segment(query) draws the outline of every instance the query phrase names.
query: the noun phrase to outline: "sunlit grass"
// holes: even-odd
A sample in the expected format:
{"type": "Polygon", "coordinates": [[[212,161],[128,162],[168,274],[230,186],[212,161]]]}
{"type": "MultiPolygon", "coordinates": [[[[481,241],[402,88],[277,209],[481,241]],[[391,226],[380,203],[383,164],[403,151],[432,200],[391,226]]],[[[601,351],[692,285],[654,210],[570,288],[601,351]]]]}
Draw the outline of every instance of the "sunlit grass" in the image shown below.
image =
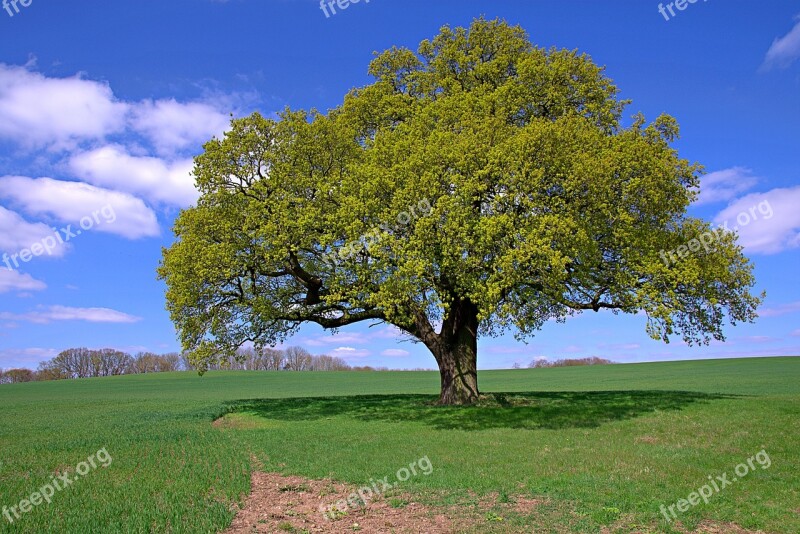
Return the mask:
{"type": "Polygon", "coordinates": [[[0,532],[218,532],[233,518],[234,506],[249,490],[249,472],[255,467],[316,478],[328,476],[358,485],[388,475],[426,455],[435,467],[432,475],[412,477],[401,486],[428,504],[469,506],[489,495],[537,499],[540,504],[524,515],[490,507],[477,516],[476,531],[546,531],[564,528],[576,532],[598,531],[603,525],[617,525],[623,533],[639,527],[667,530],[657,508],[684,498],[712,476],[733,471],[735,466],[765,448],[773,466],[754,472],[679,517],[689,527],[704,519],[735,522],[744,527],[776,532],[800,532],[800,396],[800,358],[778,358],[482,372],[479,380],[486,395],[481,407],[443,408],[432,405],[438,386],[438,374],[419,372],[365,373],[277,373],[213,372],[203,377],[184,373],[0,386],[0,506],[14,506],[46,482],[59,467],[73,466],[104,446],[114,459],[110,468],[93,471],[12,525],[2,517],[0,532]]]}

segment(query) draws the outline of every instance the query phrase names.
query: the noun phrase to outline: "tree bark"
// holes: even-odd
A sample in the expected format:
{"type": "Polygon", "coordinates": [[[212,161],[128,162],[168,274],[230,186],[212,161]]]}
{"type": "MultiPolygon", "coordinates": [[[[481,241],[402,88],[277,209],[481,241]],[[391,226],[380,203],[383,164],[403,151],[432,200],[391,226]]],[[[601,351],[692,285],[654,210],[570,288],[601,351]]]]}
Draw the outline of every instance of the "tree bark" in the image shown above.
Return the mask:
{"type": "Polygon", "coordinates": [[[431,349],[438,363],[441,381],[440,405],[464,405],[476,403],[480,399],[477,378],[477,332],[478,328],[477,309],[470,301],[458,301],[453,304],[450,313],[443,323],[442,332],[431,349]]]}
{"type": "Polygon", "coordinates": [[[441,380],[441,390],[439,404],[444,405],[465,405],[477,402],[479,395],[477,380],[477,352],[475,348],[467,344],[463,344],[441,354],[437,359],[439,367],[441,380]]]}

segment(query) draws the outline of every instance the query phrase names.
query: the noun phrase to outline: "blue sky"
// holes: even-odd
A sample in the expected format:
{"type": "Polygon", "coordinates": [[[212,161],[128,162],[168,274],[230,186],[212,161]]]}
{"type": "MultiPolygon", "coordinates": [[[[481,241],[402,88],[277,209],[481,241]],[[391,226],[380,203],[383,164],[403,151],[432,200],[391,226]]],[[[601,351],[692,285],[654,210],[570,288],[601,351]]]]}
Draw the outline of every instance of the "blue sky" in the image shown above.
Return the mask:
{"type": "MultiPolygon", "coordinates": [[[[676,145],[683,157],[706,166],[700,201],[691,214],[738,228],[747,254],[755,262],[758,287],[769,293],[757,323],[727,329],[728,342],[689,348],[676,339],[668,345],[646,337],[643,317],[588,313],[562,324],[549,323],[525,346],[509,337],[480,340],[480,368],[508,367],[540,358],[599,356],[623,362],[753,355],[800,355],[800,76],[800,1],[711,0],[676,5],[645,0],[598,1],[444,0],[429,1],[363,0],[326,16],[316,0],[145,0],[134,2],[32,0],[28,6],[10,3],[0,13],[0,253],[7,253],[11,268],[0,264],[0,368],[31,367],[71,346],[112,347],[132,352],[179,350],[175,332],[164,309],[164,287],[155,274],[162,248],[171,242],[171,225],[179,210],[197,198],[188,172],[202,142],[224,131],[230,115],[241,116],[257,110],[268,116],[285,107],[327,109],[337,105],[350,88],[371,83],[366,71],[373,52],[397,45],[414,49],[421,40],[434,36],[442,25],[463,26],[480,15],[522,25],[537,46],[576,49],[591,55],[632,102],[626,114],[641,111],[651,120],[664,111],[679,119],[683,136],[676,145]]],[[[343,357],[351,363],[407,368],[436,366],[424,346],[403,341],[387,326],[356,325],[332,336],[315,327],[306,328],[287,343],[343,357]]]]}

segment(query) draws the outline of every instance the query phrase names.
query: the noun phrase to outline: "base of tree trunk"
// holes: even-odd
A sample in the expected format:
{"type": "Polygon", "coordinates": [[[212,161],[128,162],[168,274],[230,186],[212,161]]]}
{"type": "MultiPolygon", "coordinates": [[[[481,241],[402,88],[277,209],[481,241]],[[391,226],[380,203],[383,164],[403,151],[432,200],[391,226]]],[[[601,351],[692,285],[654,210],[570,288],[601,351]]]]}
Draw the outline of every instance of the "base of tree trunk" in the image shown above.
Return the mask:
{"type": "Polygon", "coordinates": [[[476,403],[479,399],[479,393],[477,379],[477,362],[476,354],[466,351],[447,355],[439,361],[441,381],[441,391],[438,405],[467,405],[476,403]]]}

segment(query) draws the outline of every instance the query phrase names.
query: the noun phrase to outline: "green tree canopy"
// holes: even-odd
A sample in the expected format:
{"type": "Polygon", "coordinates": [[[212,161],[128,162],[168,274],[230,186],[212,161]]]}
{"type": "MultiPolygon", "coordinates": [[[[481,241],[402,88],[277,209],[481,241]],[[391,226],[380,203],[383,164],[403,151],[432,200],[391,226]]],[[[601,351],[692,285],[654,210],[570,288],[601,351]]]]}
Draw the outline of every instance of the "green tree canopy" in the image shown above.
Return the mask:
{"type": "Polygon", "coordinates": [[[649,124],[638,114],[626,128],[620,121],[625,104],[612,82],[586,54],[534,47],[521,28],[479,18],[468,29],[444,27],[434,39],[421,42],[417,52],[397,47],[377,55],[368,68],[375,81],[346,95],[341,105],[326,112],[285,110],[275,121],[256,114],[235,120],[223,139],[210,140],[196,159],[194,172],[201,195],[196,206],[183,211],[175,224],[176,242],[165,251],[159,274],[167,283],[167,305],[184,345],[200,366],[221,354],[229,355],[247,341],[262,347],[283,341],[307,321],[331,330],[362,321],[390,323],[428,347],[440,367],[442,404],[467,403],[477,400],[477,338],[512,331],[521,339],[534,334],[548,319],[560,321],[585,310],[646,314],[648,334],[666,341],[675,334],[692,344],[723,338],[723,325],[755,319],[760,298],[749,294],[755,280],[734,234],[717,230],[714,243],[673,262],[662,261],[661,251],[672,251],[711,230],[709,223],[687,216],[686,209],[696,197],[701,167],[680,158],[671,144],[679,135],[676,120],[664,114],[649,124]]]}

